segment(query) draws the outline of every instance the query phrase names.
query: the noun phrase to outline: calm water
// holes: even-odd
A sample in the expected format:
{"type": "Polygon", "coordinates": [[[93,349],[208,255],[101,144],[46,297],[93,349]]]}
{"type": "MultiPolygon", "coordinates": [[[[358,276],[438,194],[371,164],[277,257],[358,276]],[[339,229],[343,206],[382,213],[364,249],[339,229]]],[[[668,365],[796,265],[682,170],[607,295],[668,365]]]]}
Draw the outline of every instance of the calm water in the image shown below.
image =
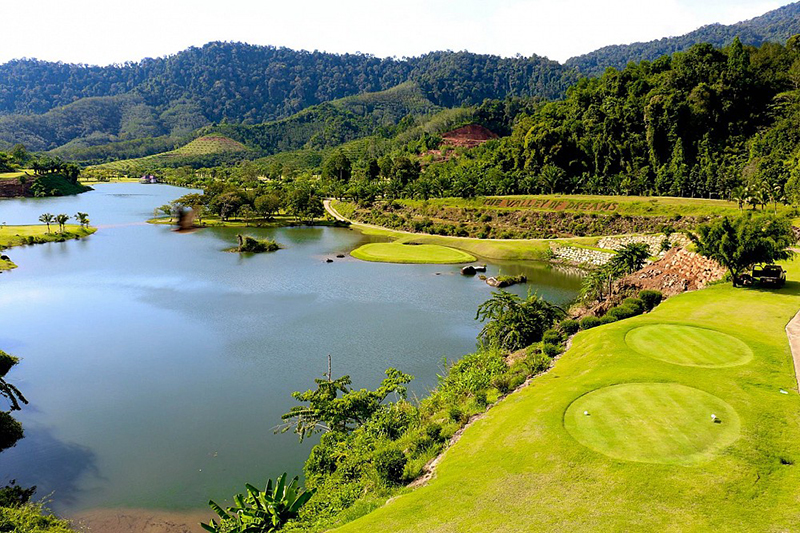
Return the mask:
{"type": "MultiPolygon", "coordinates": [[[[188,191],[162,185],[110,184],[74,198],[0,200],[0,223],[33,224],[41,213],[87,212],[99,232],[85,240],[10,249],[8,253],[20,268],[0,275],[0,348],[23,359],[9,376],[32,403],[19,416],[27,435],[15,448],[0,454],[0,483],[15,478],[23,485],[38,485],[40,497],[51,493],[55,510],[70,511],[99,507],[202,508],[210,497],[222,501],[249,482],[259,485],[283,472],[299,474],[311,443],[299,444],[293,434],[274,435],[273,428],[292,405],[291,391],[308,389],[326,369],[326,355],[332,354],[334,375],[351,374],[355,387],[376,387],[388,366],[416,375],[411,393],[422,394],[434,386],[443,358],[454,359],[473,350],[480,325],[474,321],[476,307],[490,296],[491,289],[476,278],[462,278],[454,266],[374,264],[344,258],[327,265],[323,259],[349,251],[368,240],[356,231],[332,228],[292,228],[253,230],[248,233],[273,237],[286,248],[275,253],[245,257],[221,251],[233,245],[237,230],[209,229],[178,235],[166,227],[143,224],[154,208],[188,191]]],[[[577,294],[579,277],[544,265],[490,264],[489,273],[526,273],[539,294],[555,302],[565,302],[577,294]]]]}

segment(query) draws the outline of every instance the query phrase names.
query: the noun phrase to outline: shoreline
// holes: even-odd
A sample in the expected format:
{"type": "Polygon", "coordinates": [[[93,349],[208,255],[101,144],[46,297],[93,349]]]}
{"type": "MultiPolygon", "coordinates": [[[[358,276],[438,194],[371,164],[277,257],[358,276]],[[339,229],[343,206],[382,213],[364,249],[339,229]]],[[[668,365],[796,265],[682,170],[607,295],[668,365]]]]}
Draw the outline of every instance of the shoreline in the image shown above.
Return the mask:
{"type": "Polygon", "coordinates": [[[201,533],[205,531],[200,525],[201,521],[206,523],[217,516],[209,510],[205,511],[169,511],[134,508],[120,508],[116,509],[92,509],[75,513],[66,514],[66,518],[72,522],[72,527],[80,533],[201,533]]]}

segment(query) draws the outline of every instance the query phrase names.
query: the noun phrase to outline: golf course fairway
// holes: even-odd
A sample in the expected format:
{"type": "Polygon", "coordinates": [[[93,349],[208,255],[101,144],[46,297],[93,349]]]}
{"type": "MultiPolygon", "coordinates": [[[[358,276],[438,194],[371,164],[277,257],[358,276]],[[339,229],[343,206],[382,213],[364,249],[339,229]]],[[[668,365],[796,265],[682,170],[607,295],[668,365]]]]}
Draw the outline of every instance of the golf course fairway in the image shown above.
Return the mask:
{"type": "Polygon", "coordinates": [[[789,283],[782,289],[735,288],[722,284],[671,298],[648,314],[580,332],[551,371],[499,403],[469,427],[438,463],[433,479],[422,487],[406,492],[336,531],[346,532],[518,532],[634,531],[657,532],[796,532],[800,523],[800,402],[785,326],[800,308],[800,260],[787,264],[789,283]]]}
{"type": "Polygon", "coordinates": [[[476,258],[469,253],[449,247],[431,244],[408,244],[393,242],[389,243],[372,243],[366,244],[351,252],[352,257],[362,260],[376,262],[403,263],[428,264],[453,264],[474,262],[476,258]]]}

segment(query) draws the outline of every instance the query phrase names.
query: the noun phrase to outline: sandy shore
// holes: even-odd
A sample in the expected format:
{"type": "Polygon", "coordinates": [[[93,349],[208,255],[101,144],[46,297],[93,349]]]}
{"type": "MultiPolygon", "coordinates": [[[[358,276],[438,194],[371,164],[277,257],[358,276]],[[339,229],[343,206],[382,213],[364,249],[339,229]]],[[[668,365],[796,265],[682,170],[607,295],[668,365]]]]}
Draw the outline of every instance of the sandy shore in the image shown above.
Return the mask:
{"type": "Polygon", "coordinates": [[[175,512],[140,509],[98,509],[79,513],[68,517],[73,521],[73,526],[78,532],[108,533],[204,533],[198,522],[207,522],[216,516],[210,511],[175,512]]]}

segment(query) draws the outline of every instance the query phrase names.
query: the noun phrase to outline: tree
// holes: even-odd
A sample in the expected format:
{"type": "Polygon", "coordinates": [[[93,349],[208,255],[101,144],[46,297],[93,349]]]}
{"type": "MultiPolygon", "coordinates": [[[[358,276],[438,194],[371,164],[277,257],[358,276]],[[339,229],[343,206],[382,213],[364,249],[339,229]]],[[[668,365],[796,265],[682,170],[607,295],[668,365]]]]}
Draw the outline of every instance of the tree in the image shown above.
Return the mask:
{"type": "Polygon", "coordinates": [[[539,177],[539,182],[544,189],[548,190],[551,195],[561,188],[562,183],[566,175],[563,169],[553,165],[548,165],[543,168],[539,177]]]}
{"type": "Polygon", "coordinates": [[[524,348],[535,342],[541,340],[543,332],[550,328],[555,321],[564,315],[564,311],[534,294],[529,294],[525,300],[514,294],[502,290],[492,293],[492,297],[478,307],[476,319],[486,323],[477,338],[485,344],[509,351],[513,351],[524,348]]]}
{"type": "Polygon", "coordinates": [[[610,268],[616,277],[627,275],[641,269],[650,254],[649,246],[644,243],[629,243],[618,249],[616,254],[610,259],[609,264],[610,268]]]}
{"type": "Polygon", "coordinates": [[[48,213],[45,213],[40,216],[38,220],[43,223],[47,224],[47,232],[50,233],[50,224],[54,222],[55,218],[52,214],[48,213]]]}
{"type": "Polygon", "coordinates": [[[787,259],[793,254],[789,249],[796,241],[788,218],[767,214],[756,215],[749,213],[737,217],[726,216],[700,226],[697,233],[690,233],[690,237],[697,247],[698,253],[715,260],[728,269],[734,286],[738,285],[742,273],[758,263],[770,263],[787,259]]]}
{"type": "Polygon", "coordinates": [[[89,225],[90,221],[88,217],[88,214],[83,212],[77,212],[74,217],[79,223],[81,227],[86,227],[89,225]]]}
{"type": "Polygon", "coordinates": [[[350,160],[342,150],[338,150],[330,157],[325,162],[322,169],[322,174],[324,178],[336,180],[340,182],[346,182],[350,180],[352,169],[352,164],[350,160]]]}
{"type": "Polygon", "coordinates": [[[313,187],[308,182],[300,182],[289,194],[287,200],[287,207],[292,214],[299,220],[311,223],[318,217],[324,213],[324,207],[321,199],[317,194],[313,187]]]}
{"type": "Polygon", "coordinates": [[[414,377],[392,368],[386,369],[386,377],[375,391],[365,389],[357,390],[350,388],[351,380],[347,374],[333,381],[330,370],[324,378],[314,379],[318,389],[304,392],[295,392],[291,395],[298,401],[308,405],[294,406],[290,411],[282,416],[284,423],[277,431],[284,432],[291,430],[298,434],[301,442],[306,438],[320,431],[330,432],[349,433],[367,421],[379,408],[389,394],[394,393],[404,399],[406,394],[406,386],[414,377]]]}
{"type": "Polygon", "coordinates": [[[57,215],[56,215],[55,219],[59,226],[59,230],[62,234],[64,231],[64,227],[66,223],[69,219],[70,218],[68,215],[64,214],[59,214],[57,215]]]}
{"type": "Polygon", "coordinates": [[[14,446],[18,440],[22,438],[24,434],[21,424],[10,415],[10,413],[21,409],[21,405],[29,403],[22,394],[16,387],[5,380],[6,374],[19,362],[18,358],[12,356],[1,350],[0,351],[0,396],[6,399],[9,403],[9,407],[8,411],[0,410],[0,451],[7,449],[14,446]]]}
{"type": "Polygon", "coordinates": [[[282,197],[276,193],[271,193],[266,195],[258,196],[255,200],[254,204],[257,212],[269,220],[273,218],[275,214],[277,214],[281,208],[283,203],[282,197]]]}

